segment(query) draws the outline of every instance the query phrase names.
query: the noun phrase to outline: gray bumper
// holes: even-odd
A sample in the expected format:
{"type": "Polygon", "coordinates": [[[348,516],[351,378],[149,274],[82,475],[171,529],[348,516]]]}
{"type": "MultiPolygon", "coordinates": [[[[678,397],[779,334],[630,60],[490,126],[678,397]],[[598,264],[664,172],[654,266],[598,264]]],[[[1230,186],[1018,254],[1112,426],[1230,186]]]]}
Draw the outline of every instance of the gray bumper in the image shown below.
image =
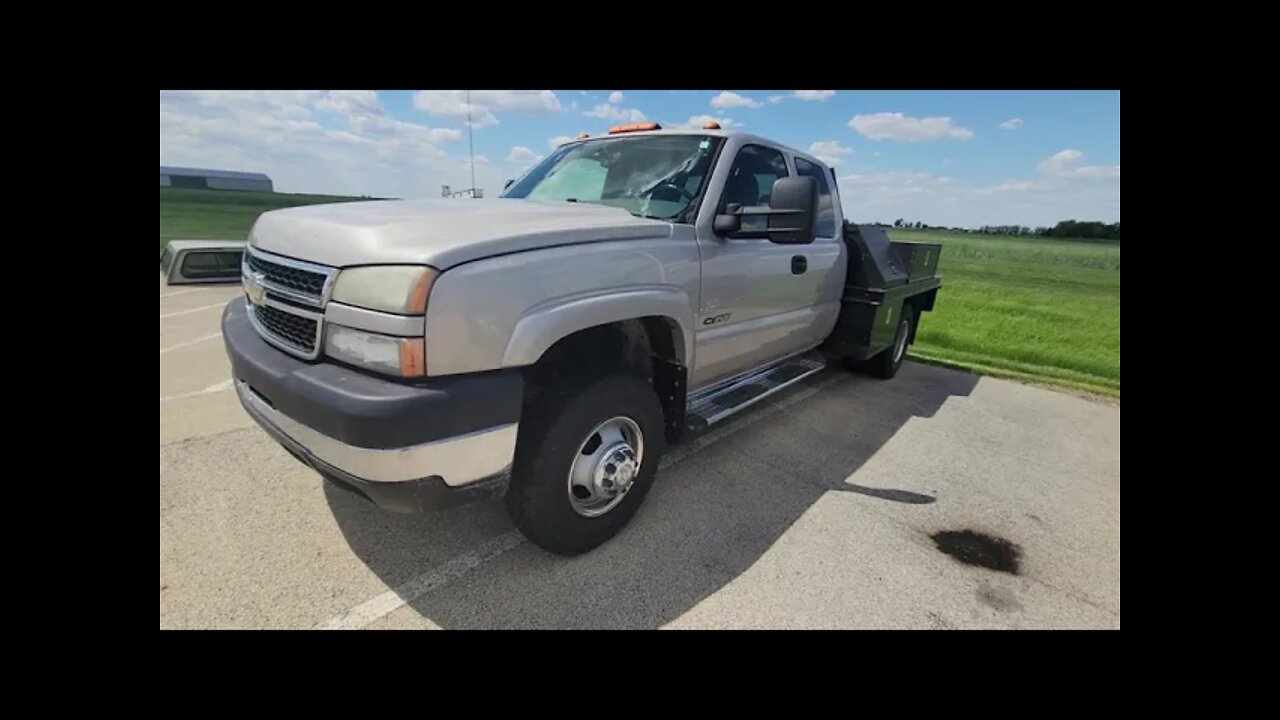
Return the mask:
{"type": "Polygon", "coordinates": [[[248,414],[299,459],[388,509],[406,511],[429,509],[489,495],[513,461],[522,403],[523,380],[519,372],[499,372],[407,382],[381,378],[330,363],[302,361],[267,344],[252,327],[242,298],[228,304],[222,325],[236,392],[248,414]]]}
{"type": "Polygon", "coordinates": [[[514,423],[491,429],[403,448],[384,449],[358,447],[341,442],[292,419],[271,407],[242,381],[235,380],[235,389],[243,406],[256,421],[283,434],[323,463],[366,482],[391,483],[415,480],[429,476],[439,477],[449,487],[459,487],[499,474],[508,468],[514,456],[518,425],[514,423]]]}

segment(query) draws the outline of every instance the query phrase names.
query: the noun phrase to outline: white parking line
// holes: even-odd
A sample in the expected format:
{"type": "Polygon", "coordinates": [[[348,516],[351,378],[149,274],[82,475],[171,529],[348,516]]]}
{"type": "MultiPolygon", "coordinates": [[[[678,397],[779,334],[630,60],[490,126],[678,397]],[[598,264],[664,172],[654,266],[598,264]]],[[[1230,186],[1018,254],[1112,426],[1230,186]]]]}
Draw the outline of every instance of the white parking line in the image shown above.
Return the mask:
{"type": "Polygon", "coordinates": [[[323,630],[362,629],[426,593],[443,586],[498,556],[523,543],[524,539],[518,530],[512,530],[483,543],[472,551],[452,559],[440,567],[379,595],[315,627],[323,630]]]}
{"type": "Polygon", "coordinates": [[[215,308],[224,307],[227,303],[223,302],[208,305],[161,315],[159,317],[163,319],[188,314],[215,308]]]}
{"type": "Polygon", "coordinates": [[[227,390],[232,387],[232,380],[229,379],[205,388],[201,390],[167,396],[163,396],[159,399],[161,403],[185,398],[194,397],[210,394],[227,390]]]}
{"type": "MultiPolygon", "coordinates": [[[[428,592],[438,589],[480,567],[487,562],[524,543],[525,539],[518,530],[511,530],[484,543],[469,552],[450,560],[443,565],[354,607],[342,614],[316,625],[314,629],[363,629],[428,592]]],[[[823,379],[787,396],[783,400],[754,408],[741,420],[717,431],[712,431],[692,442],[666,454],[659,464],[659,470],[665,469],[683,460],[692,454],[757,422],[808,398],[826,388],[849,377],[845,374],[823,379]]]]}
{"type": "Polygon", "coordinates": [[[177,296],[190,293],[206,291],[214,288],[190,288],[166,293],[160,293],[159,297],[161,298],[177,296]]]}
{"type": "Polygon", "coordinates": [[[165,348],[161,348],[159,351],[160,354],[164,354],[168,352],[200,343],[209,340],[221,337],[222,333],[218,332],[189,341],[181,343],[165,348]]]}

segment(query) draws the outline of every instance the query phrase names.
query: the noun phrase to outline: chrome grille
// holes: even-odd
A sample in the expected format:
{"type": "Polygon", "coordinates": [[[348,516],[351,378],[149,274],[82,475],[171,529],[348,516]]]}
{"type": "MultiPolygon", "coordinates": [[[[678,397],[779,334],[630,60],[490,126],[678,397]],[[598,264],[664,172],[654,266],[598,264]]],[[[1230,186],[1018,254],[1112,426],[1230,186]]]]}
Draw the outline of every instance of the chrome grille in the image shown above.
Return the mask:
{"type": "Polygon", "coordinates": [[[243,280],[251,308],[250,316],[257,331],[265,340],[284,351],[308,359],[315,359],[320,354],[323,329],[323,310],[337,269],[265,253],[250,246],[246,250],[243,268],[243,280]]]}
{"type": "Polygon", "coordinates": [[[279,339],[292,345],[305,354],[310,355],[314,353],[316,347],[319,321],[303,317],[266,305],[253,307],[253,311],[261,326],[279,339]]]}
{"type": "Polygon", "coordinates": [[[292,290],[320,300],[323,296],[327,275],[322,273],[270,261],[256,255],[247,254],[247,263],[250,269],[263,275],[265,284],[276,286],[283,289],[292,290]]]}

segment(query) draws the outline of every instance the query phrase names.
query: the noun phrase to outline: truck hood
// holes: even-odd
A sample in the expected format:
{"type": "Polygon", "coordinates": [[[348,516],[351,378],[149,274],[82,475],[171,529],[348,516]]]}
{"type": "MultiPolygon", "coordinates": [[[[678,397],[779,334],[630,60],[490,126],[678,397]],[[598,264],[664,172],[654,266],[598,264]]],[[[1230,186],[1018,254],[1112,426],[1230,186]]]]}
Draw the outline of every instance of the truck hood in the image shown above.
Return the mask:
{"type": "Polygon", "coordinates": [[[427,264],[441,270],[484,257],[561,245],[670,236],[671,223],[634,217],[623,209],[590,204],[512,199],[439,199],[411,201],[374,201],[305,206],[265,212],[258,218],[248,240],[253,247],[288,257],[336,267],[375,264],[427,264]]]}

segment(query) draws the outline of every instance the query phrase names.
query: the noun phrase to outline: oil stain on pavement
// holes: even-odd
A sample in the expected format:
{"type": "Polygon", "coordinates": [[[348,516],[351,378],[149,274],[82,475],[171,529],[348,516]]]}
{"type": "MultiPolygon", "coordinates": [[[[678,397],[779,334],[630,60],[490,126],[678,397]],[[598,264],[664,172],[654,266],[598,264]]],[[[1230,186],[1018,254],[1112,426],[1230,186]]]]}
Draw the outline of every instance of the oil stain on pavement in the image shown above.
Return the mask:
{"type": "Polygon", "coordinates": [[[960,531],[940,531],[931,536],[939,550],[965,564],[978,566],[1001,572],[1018,575],[1021,547],[1005,539],[967,530],[960,531]]]}

